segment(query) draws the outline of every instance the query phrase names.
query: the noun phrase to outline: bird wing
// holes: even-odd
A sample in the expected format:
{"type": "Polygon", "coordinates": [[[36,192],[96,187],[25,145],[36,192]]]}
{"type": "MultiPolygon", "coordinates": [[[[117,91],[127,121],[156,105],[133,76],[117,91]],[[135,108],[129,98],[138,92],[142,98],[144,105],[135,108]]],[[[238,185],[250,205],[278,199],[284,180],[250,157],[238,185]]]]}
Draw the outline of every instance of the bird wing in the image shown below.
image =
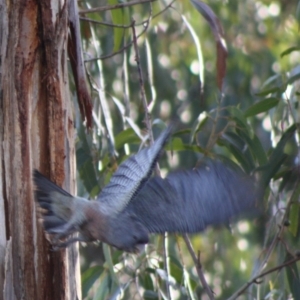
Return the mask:
{"type": "Polygon", "coordinates": [[[135,195],[142,187],[149,178],[166,142],[170,136],[172,131],[172,126],[169,126],[157,139],[152,146],[143,149],[129,158],[119,166],[117,170],[112,177],[108,185],[104,187],[97,200],[101,202],[101,208],[102,212],[108,215],[115,215],[123,210],[135,195]]]}
{"type": "Polygon", "coordinates": [[[172,173],[165,178],[155,177],[149,180],[146,184],[133,199],[126,209],[132,211],[137,217],[140,222],[152,233],[173,232],[180,232],[189,233],[200,232],[210,225],[215,225],[227,222],[236,215],[254,206],[257,195],[254,184],[254,180],[242,173],[232,169],[220,162],[216,161],[206,163],[198,168],[193,170],[172,173]]]}

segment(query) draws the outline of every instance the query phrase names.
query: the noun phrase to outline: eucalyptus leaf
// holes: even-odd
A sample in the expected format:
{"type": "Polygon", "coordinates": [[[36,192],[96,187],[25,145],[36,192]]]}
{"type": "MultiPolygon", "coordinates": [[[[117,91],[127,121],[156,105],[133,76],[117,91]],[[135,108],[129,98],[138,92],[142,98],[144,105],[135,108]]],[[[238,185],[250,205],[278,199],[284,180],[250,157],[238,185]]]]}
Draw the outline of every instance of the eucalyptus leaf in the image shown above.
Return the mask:
{"type": "Polygon", "coordinates": [[[268,98],[267,98],[256,103],[247,109],[244,114],[246,116],[244,117],[249,117],[254,116],[263,112],[265,112],[276,106],[279,102],[280,100],[276,98],[272,97],[268,98]]]}

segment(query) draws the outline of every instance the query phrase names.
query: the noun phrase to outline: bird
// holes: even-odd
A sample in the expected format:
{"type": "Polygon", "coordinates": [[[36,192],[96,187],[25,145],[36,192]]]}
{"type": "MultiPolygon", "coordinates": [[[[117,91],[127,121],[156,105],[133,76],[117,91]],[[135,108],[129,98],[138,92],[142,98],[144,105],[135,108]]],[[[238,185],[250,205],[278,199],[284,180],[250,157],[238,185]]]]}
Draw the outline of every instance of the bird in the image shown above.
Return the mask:
{"type": "Polygon", "coordinates": [[[52,241],[54,249],[64,248],[77,241],[89,242],[100,241],[127,252],[138,252],[140,247],[148,243],[150,234],[169,232],[170,233],[195,233],[204,231],[207,227],[227,223],[234,217],[254,207],[258,197],[255,181],[253,177],[218,160],[206,159],[194,169],[174,171],[169,173],[165,178],[153,175],[153,171],[163,151],[164,147],[172,134],[173,128],[170,124],[160,135],[151,146],[144,148],[121,163],[109,182],[102,190],[95,200],[90,200],[72,195],[52,182],[38,171],[34,169],[33,176],[35,187],[35,196],[37,204],[42,212],[41,217],[45,232],[53,236],[52,241]]]}

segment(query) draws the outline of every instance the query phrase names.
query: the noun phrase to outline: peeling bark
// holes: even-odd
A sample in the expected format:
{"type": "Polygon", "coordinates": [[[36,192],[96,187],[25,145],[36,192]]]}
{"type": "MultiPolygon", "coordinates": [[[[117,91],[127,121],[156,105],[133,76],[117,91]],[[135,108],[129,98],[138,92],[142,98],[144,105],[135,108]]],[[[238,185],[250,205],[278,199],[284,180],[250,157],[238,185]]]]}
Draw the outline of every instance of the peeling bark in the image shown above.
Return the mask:
{"type": "Polygon", "coordinates": [[[86,119],[86,127],[90,129],[92,128],[92,103],[91,99],[90,94],[87,87],[86,75],[83,57],[82,52],[80,31],[80,27],[78,15],[78,9],[76,1],[71,1],[69,9],[69,26],[70,30],[68,42],[68,52],[71,65],[73,71],[74,79],[76,87],[78,102],[81,113],[83,119],[86,119]]]}
{"type": "Polygon", "coordinates": [[[32,171],[35,167],[69,191],[74,193],[75,181],[75,161],[73,111],[69,93],[67,58],[68,14],[68,0],[61,8],[56,0],[24,0],[12,2],[0,0],[0,126],[0,138],[1,142],[0,153],[0,299],[81,299],[78,257],[78,251],[75,246],[61,252],[53,252],[44,236],[43,230],[37,219],[36,210],[33,195],[32,171]]]}

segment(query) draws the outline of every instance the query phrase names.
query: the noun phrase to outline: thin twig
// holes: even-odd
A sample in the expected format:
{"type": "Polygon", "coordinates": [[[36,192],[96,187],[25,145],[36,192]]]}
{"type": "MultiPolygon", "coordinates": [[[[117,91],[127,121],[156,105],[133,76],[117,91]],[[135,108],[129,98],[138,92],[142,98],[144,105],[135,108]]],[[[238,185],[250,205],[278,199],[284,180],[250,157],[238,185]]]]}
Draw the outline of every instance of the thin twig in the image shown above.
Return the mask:
{"type": "Polygon", "coordinates": [[[144,85],[143,75],[142,68],[140,61],[139,49],[138,48],[137,41],[137,37],[135,29],[135,22],[133,19],[132,26],[133,38],[133,42],[135,53],[135,60],[137,64],[139,79],[141,94],[142,101],[144,109],[145,115],[145,123],[148,131],[150,142],[153,143],[153,135],[152,131],[151,120],[148,108],[148,103],[146,97],[144,85]]]}
{"type": "Polygon", "coordinates": [[[190,240],[187,234],[183,234],[183,237],[187,246],[188,250],[189,251],[195,265],[197,273],[202,285],[208,296],[210,300],[214,300],[215,299],[212,291],[210,287],[206,281],[205,277],[202,270],[202,266],[200,260],[200,250],[198,253],[198,258],[196,255],[193,248],[190,240]]]}
{"type": "Polygon", "coordinates": [[[221,101],[220,101],[217,106],[216,111],[216,115],[214,119],[213,120],[213,124],[210,130],[210,134],[209,139],[205,148],[210,151],[215,144],[218,135],[216,134],[217,126],[218,124],[221,107],[221,101]]]}
{"type": "Polygon", "coordinates": [[[184,260],[182,251],[178,236],[177,234],[176,236],[176,240],[178,251],[179,257],[183,267],[183,273],[185,284],[188,288],[188,299],[195,300],[195,298],[191,289],[190,284],[190,279],[189,277],[187,268],[185,263],[184,260]]]}
{"type": "Polygon", "coordinates": [[[264,259],[255,273],[252,279],[235,292],[228,300],[232,300],[237,298],[240,295],[249,287],[254,283],[257,283],[256,280],[272,272],[282,268],[292,263],[293,262],[300,260],[300,258],[298,257],[288,262],[261,273],[261,270],[266,266],[273,251],[276,246],[281,239],[281,236],[283,232],[285,227],[284,224],[286,220],[292,203],[291,198],[290,198],[286,207],[285,212],[279,225],[279,229],[272,241],[271,245],[269,247],[264,259]]]}
{"type": "MultiPolygon", "coordinates": [[[[140,22],[142,23],[140,23],[134,25],[137,26],[143,25],[144,27],[143,31],[137,36],[137,39],[143,35],[147,30],[149,26],[150,22],[150,18],[152,19],[160,15],[168,10],[176,0],[174,0],[169,3],[169,4],[165,6],[165,8],[161,10],[161,11],[154,15],[149,17],[147,20],[140,22]]],[[[93,62],[100,59],[101,60],[107,59],[112,57],[116,55],[121,53],[131,47],[133,43],[133,40],[127,44],[117,51],[114,52],[110,54],[85,60],[85,62],[93,62]]],[[[88,21],[94,23],[99,23],[99,22],[86,18],[82,18],[83,20],[88,21]]],[[[132,24],[128,25],[123,25],[126,27],[120,27],[123,28],[132,27],[132,24]]],[[[109,26],[108,23],[104,23],[101,25],[105,25],[109,26]]],[[[115,27],[119,27],[121,25],[112,25],[115,27]]]]}
{"type": "Polygon", "coordinates": [[[164,255],[163,255],[165,270],[167,275],[166,286],[166,287],[168,298],[169,299],[171,300],[172,298],[171,296],[170,283],[169,279],[170,269],[168,261],[169,253],[168,249],[169,247],[169,241],[168,234],[166,231],[163,237],[163,251],[164,255]]]}
{"type": "MultiPolygon", "coordinates": [[[[130,47],[131,47],[134,42],[133,40],[131,41],[120,49],[119,50],[107,55],[104,55],[102,56],[89,59],[86,59],[85,62],[93,62],[97,60],[102,60],[110,58],[116,55],[121,53],[130,47]]],[[[145,26],[143,30],[137,37],[137,39],[143,35],[147,30],[149,25],[149,22],[145,22],[144,26],[145,26]]],[[[131,26],[132,28],[132,23],[131,26]]]]}
{"type": "Polygon", "coordinates": [[[229,298],[227,299],[229,300],[233,300],[235,299],[247,290],[248,287],[253,284],[257,284],[259,279],[265,276],[278,270],[280,270],[300,260],[300,257],[298,256],[278,266],[272,268],[254,277],[237,291],[229,298]]]}
{"type": "Polygon", "coordinates": [[[99,7],[88,9],[80,10],[79,13],[80,14],[92,13],[97,12],[106,11],[110,10],[123,8],[135,5],[149,3],[157,1],[158,0],[140,0],[138,1],[133,1],[126,3],[121,3],[113,5],[99,7]]]}
{"type": "MultiPolygon", "coordinates": [[[[99,21],[85,17],[79,17],[80,20],[92,23],[110,27],[122,28],[124,29],[131,28],[132,26],[132,24],[124,25],[118,24],[114,24],[102,21],[99,21]]],[[[151,19],[154,19],[165,12],[170,8],[172,7],[172,4],[177,0],[172,0],[169,4],[165,6],[162,10],[157,13],[153,15],[151,19]]],[[[135,24],[136,28],[138,26],[145,26],[146,23],[149,22],[149,17],[148,19],[144,21],[140,21],[140,22],[135,24]]]]}
{"type": "Polygon", "coordinates": [[[159,12],[157,14],[153,15],[153,19],[154,18],[165,12],[167,9],[172,8],[173,3],[177,0],[172,0],[169,4],[164,7],[164,9],[163,9],[159,12]]]}
{"type": "Polygon", "coordinates": [[[286,207],[285,212],[282,219],[280,224],[279,225],[279,229],[277,233],[273,239],[271,244],[268,248],[268,251],[264,259],[260,265],[256,274],[260,273],[261,271],[267,263],[275,247],[278,243],[281,238],[281,236],[285,227],[284,224],[287,219],[287,215],[288,215],[291,204],[291,199],[289,199],[289,201],[286,207]]]}
{"type": "MultiPolygon", "coordinates": [[[[80,21],[85,21],[87,22],[96,24],[105,26],[114,28],[118,28],[127,29],[132,27],[132,24],[126,25],[115,24],[107,22],[101,21],[99,21],[92,19],[84,17],[80,17],[80,21]]],[[[143,22],[139,24],[136,24],[136,26],[140,26],[144,24],[144,22],[143,22]]],[[[146,20],[145,22],[147,22],[146,20]]]]}

